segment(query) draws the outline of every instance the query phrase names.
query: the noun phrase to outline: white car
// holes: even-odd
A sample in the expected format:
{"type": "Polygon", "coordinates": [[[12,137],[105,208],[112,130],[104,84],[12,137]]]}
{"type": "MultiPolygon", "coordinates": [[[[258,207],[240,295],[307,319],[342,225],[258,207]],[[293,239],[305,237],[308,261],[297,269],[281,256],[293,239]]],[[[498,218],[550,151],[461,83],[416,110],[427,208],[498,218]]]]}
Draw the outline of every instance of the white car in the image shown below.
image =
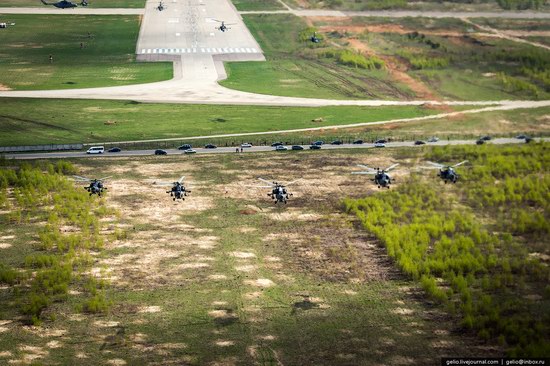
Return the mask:
{"type": "Polygon", "coordinates": [[[426,141],[431,142],[435,142],[439,141],[439,138],[437,137],[431,137],[426,141]]]}
{"type": "Polygon", "coordinates": [[[96,147],[91,147],[85,152],[88,154],[100,154],[104,153],[104,147],[102,146],[94,146],[96,147]]]}
{"type": "Polygon", "coordinates": [[[375,142],[374,147],[378,148],[382,148],[387,146],[383,143],[376,143],[375,142]]]}
{"type": "Polygon", "coordinates": [[[186,149],[185,151],[184,149],[184,154],[195,154],[196,152],[196,150],[190,149],[186,149]]]}
{"type": "Polygon", "coordinates": [[[248,143],[245,143],[241,144],[241,147],[244,148],[248,148],[252,147],[252,144],[248,143]]]}
{"type": "Polygon", "coordinates": [[[289,149],[285,146],[281,145],[277,146],[276,146],[275,150],[278,151],[285,151],[289,149]]]}

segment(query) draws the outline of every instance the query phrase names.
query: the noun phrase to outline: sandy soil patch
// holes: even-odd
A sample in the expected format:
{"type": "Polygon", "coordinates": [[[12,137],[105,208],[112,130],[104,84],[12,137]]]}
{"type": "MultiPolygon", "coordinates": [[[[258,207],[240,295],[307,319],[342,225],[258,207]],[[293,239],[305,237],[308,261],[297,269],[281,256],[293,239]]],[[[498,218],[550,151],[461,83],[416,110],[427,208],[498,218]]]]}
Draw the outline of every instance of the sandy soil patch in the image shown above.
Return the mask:
{"type": "Polygon", "coordinates": [[[233,267],[236,271],[249,273],[257,270],[259,268],[255,265],[242,265],[238,266],[233,267]]]}
{"type": "Polygon", "coordinates": [[[11,247],[12,245],[13,244],[5,243],[0,243],[0,249],[6,249],[11,247]]]}
{"type": "Polygon", "coordinates": [[[258,287],[267,288],[274,286],[275,286],[275,283],[269,279],[258,279],[256,280],[245,280],[244,283],[246,285],[254,286],[258,287]]]}
{"type": "Polygon", "coordinates": [[[139,313],[157,313],[162,311],[161,307],[159,306],[145,306],[147,307],[143,307],[138,310],[139,313]]]}
{"type": "Polygon", "coordinates": [[[226,280],[228,277],[226,275],[222,274],[213,274],[208,276],[208,279],[215,280],[226,280]]]}
{"type": "Polygon", "coordinates": [[[414,314],[414,310],[411,309],[398,307],[399,308],[394,309],[392,312],[396,314],[403,315],[410,315],[414,314]]]}
{"type": "Polygon", "coordinates": [[[236,258],[243,259],[247,259],[254,258],[257,256],[253,253],[249,252],[243,252],[237,251],[235,252],[231,252],[230,255],[236,258]]]}
{"type": "Polygon", "coordinates": [[[106,363],[110,365],[119,366],[125,365],[128,363],[125,360],[121,359],[111,359],[106,361],[106,363]]]}
{"type": "Polygon", "coordinates": [[[218,340],[214,342],[215,345],[221,347],[226,347],[234,345],[235,343],[234,341],[226,340],[218,340]]]}

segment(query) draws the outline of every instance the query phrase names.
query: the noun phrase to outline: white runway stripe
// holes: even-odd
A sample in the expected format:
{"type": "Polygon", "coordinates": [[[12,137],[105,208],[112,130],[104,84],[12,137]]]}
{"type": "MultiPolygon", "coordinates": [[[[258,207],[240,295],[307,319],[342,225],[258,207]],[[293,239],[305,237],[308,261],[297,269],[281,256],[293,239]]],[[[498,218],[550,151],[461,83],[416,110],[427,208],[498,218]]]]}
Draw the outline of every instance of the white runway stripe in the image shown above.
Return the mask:
{"type": "Polygon", "coordinates": [[[245,48],[245,50],[247,53],[251,53],[252,51],[251,52],[250,48],[245,48]]]}

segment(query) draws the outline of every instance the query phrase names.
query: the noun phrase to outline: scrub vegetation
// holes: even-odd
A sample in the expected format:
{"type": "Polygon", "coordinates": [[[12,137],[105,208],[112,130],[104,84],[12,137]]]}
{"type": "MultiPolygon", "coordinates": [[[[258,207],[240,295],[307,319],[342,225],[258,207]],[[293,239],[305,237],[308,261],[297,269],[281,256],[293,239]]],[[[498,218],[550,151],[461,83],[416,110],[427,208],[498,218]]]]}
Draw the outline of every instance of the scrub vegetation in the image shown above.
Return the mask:
{"type": "Polygon", "coordinates": [[[452,314],[460,318],[464,329],[474,331],[481,339],[497,341],[507,349],[510,356],[529,356],[542,357],[549,354],[548,336],[550,289],[548,282],[550,271],[540,258],[548,258],[548,248],[544,245],[550,238],[550,178],[548,174],[550,158],[548,144],[538,144],[531,146],[498,147],[494,146],[480,146],[434,148],[427,151],[425,158],[435,161],[453,162],[468,159],[472,167],[461,169],[461,179],[454,187],[436,185],[419,177],[413,177],[394,190],[359,199],[346,199],[344,203],[347,211],[356,215],[365,229],[377,237],[395,263],[402,271],[420,284],[429,298],[443,305],[452,314]],[[448,190],[447,194],[440,194],[442,189],[448,190]]]}
{"type": "MultiPolygon", "coordinates": [[[[24,324],[40,325],[44,320],[52,321],[58,314],[56,308],[68,299],[70,289],[80,289],[80,303],[75,306],[83,311],[94,312],[107,312],[110,302],[105,298],[104,289],[108,284],[103,280],[97,280],[89,272],[94,261],[92,256],[98,254],[104,245],[105,235],[100,220],[106,218],[110,211],[102,202],[89,197],[88,193],[68,180],[63,174],[75,173],[75,168],[69,163],[62,161],[52,164],[47,163],[35,166],[24,164],[14,167],[6,161],[2,161],[3,166],[0,170],[0,203],[3,214],[0,215],[0,232],[12,234],[5,237],[12,238],[12,242],[21,244],[13,255],[5,257],[0,268],[0,282],[9,286],[10,292],[4,291],[0,293],[2,303],[6,305],[2,310],[0,316],[4,317],[19,313],[24,324]]],[[[10,247],[1,250],[10,252],[10,247]]]]}
{"type": "MultiPolygon", "coordinates": [[[[89,2],[88,8],[143,8],[145,5],[145,0],[94,0],[89,2]]],[[[46,8],[47,6],[42,4],[40,1],[30,0],[0,0],[0,7],[39,7],[46,8]]],[[[74,0],[73,3],[80,4],[81,0],[74,0]]],[[[56,2],[60,0],[58,0],[46,1],[49,2],[56,2]]],[[[72,10],[68,9],[65,11],[69,12],[72,10]]]]}
{"type": "Polygon", "coordinates": [[[40,15],[10,15],[10,20],[18,24],[3,31],[0,40],[0,82],[2,89],[32,90],[82,88],[135,84],[166,80],[172,78],[172,63],[136,63],[135,58],[135,49],[139,31],[140,22],[138,16],[40,15]]]}

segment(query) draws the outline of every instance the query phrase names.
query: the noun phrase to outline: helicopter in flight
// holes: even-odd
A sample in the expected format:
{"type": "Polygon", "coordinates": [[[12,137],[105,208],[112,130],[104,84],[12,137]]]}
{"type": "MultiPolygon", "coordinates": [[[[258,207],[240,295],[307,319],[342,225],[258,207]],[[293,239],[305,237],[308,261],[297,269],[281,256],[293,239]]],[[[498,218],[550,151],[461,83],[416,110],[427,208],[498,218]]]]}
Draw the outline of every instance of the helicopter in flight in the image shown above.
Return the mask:
{"type": "Polygon", "coordinates": [[[432,166],[426,167],[421,168],[428,169],[439,169],[438,176],[444,180],[445,184],[448,182],[456,183],[459,178],[459,176],[454,169],[455,168],[469,161],[465,160],[461,162],[451,166],[449,165],[445,165],[428,161],[426,162],[432,166]]]}
{"type": "Polygon", "coordinates": [[[171,189],[165,193],[169,193],[173,200],[174,201],[179,200],[177,199],[185,200],[185,198],[191,191],[187,189],[186,188],[183,184],[183,179],[184,181],[185,176],[182,176],[178,181],[170,183],[166,182],[156,183],[155,184],[163,186],[167,186],[172,185],[171,189]]]}
{"type": "Polygon", "coordinates": [[[378,188],[384,187],[389,189],[392,182],[392,178],[386,173],[393,169],[400,164],[396,163],[387,168],[382,170],[379,168],[374,169],[374,168],[364,165],[358,164],[357,166],[367,170],[364,171],[352,172],[352,174],[359,174],[374,175],[374,178],[371,180],[378,185],[378,188]]]}
{"type": "Polygon", "coordinates": [[[102,182],[111,177],[105,177],[98,179],[92,179],[80,176],[78,176],[74,175],[73,177],[76,181],[81,182],[88,182],[89,184],[88,186],[84,187],[89,193],[90,197],[91,195],[96,194],[100,197],[104,190],[107,190],[107,186],[106,188],[102,182]]]}
{"type": "Polygon", "coordinates": [[[237,23],[231,23],[227,24],[226,25],[224,21],[221,21],[214,19],[213,20],[222,24],[220,26],[215,28],[216,29],[221,31],[224,32],[230,29],[232,29],[226,26],[228,25],[234,25],[237,23]]]}
{"type": "Polygon", "coordinates": [[[158,11],[163,11],[165,9],[164,5],[162,1],[160,1],[158,6],[156,7],[158,11]]]}
{"type": "Polygon", "coordinates": [[[279,203],[287,203],[287,201],[293,194],[288,192],[287,186],[294,183],[298,181],[298,180],[293,181],[286,184],[279,183],[275,181],[271,182],[267,180],[262,178],[257,178],[261,181],[267,184],[262,186],[253,186],[251,187],[264,188],[271,188],[271,193],[266,194],[272,198],[275,204],[279,203]]]}
{"type": "Polygon", "coordinates": [[[320,41],[320,39],[316,36],[316,32],[314,32],[312,36],[308,39],[312,42],[315,43],[319,43],[320,41]]]}
{"type": "MultiPolygon", "coordinates": [[[[57,8],[63,9],[70,8],[74,8],[78,6],[78,4],[76,4],[70,1],[66,0],[62,0],[58,2],[54,3],[49,3],[44,0],[40,1],[45,5],[52,5],[57,8]]],[[[80,4],[82,6],[88,6],[88,4],[87,0],[82,0],[80,4]]]]}

